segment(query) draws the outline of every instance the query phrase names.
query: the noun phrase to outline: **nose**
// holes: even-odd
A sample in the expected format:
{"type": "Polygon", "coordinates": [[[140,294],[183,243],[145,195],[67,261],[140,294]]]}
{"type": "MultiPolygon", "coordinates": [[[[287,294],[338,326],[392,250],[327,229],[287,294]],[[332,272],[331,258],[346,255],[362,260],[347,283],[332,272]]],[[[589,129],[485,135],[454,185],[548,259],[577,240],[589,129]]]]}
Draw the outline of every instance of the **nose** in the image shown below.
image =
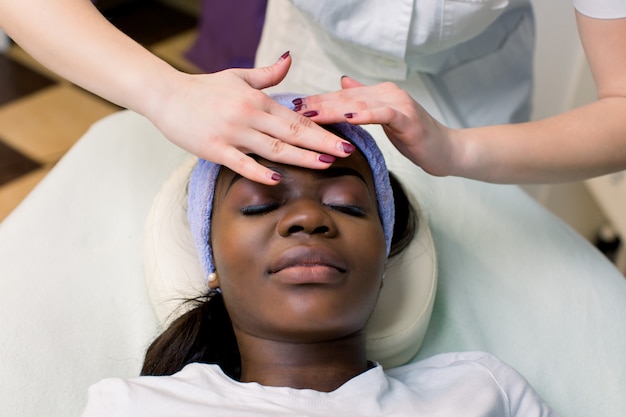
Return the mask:
{"type": "Polygon", "coordinates": [[[326,237],[333,237],[337,235],[337,228],[335,223],[324,205],[316,201],[309,199],[300,199],[296,201],[290,202],[284,215],[280,220],[278,224],[278,234],[285,237],[300,233],[310,235],[322,235],[326,237]]]}

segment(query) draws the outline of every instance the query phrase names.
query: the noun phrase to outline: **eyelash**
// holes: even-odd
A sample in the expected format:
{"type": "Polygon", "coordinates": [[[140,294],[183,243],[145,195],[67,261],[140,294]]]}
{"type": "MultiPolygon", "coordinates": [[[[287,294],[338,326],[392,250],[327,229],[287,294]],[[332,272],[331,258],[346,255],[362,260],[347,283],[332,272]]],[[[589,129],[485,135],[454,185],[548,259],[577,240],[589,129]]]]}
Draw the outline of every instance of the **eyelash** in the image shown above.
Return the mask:
{"type": "Polygon", "coordinates": [[[241,208],[241,213],[245,216],[257,216],[267,214],[276,209],[280,206],[280,203],[271,203],[269,204],[249,206],[241,208]]]}
{"type": "Polygon", "coordinates": [[[351,205],[326,205],[329,207],[333,210],[338,211],[345,214],[357,217],[361,217],[365,216],[366,213],[364,209],[360,207],[351,205]]]}
{"type": "MultiPolygon", "coordinates": [[[[270,213],[280,207],[280,203],[271,203],[269,204],[259,205],[243,207],[240,211],[244,216],[258,216],[270,213]]],[[[351,205],[337,205],[327,204],[326,206],[336,211],[352,216],[358,217],[362,217],[366,215],[366,213],[364,209],[360,207],[351,205]]]]}

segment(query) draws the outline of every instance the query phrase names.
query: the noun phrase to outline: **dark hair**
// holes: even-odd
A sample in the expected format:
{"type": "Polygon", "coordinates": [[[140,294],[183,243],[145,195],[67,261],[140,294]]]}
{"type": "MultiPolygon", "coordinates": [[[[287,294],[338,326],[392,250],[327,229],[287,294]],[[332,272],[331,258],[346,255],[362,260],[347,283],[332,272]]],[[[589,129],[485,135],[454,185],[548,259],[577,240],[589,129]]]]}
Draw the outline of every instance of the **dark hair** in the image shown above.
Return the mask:
{"type": "MultiPolygon", "coordinates": [[[[182,369],[185,365],[195,362],[218,364],[226,375],[236,380],[240,379],[241,367],[240,356],[236,339],[221,293],[213,290],[203,296],[186,302],[193,304],[190,310],[178,318],[159,336],[152,342],[147,351],[140,375],[171,375],[182,369]]],[[[410,202],[399,181],[390,172],[390,180],[394,195],[395,215],[394,230],[391,245],[390,257],[397,255],[408,246],[418,227],[416,211],[410,202]]]]}

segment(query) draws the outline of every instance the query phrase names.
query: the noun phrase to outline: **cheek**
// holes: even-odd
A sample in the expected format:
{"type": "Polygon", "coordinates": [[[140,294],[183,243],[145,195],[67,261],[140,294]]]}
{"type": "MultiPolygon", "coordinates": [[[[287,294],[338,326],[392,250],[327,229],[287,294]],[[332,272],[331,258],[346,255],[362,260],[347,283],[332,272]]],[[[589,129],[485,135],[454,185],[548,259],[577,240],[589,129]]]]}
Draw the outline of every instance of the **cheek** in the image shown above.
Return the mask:
{"type": "Polygon", "coordinates": [[[240,265],[240,256],[245,250],[247,239],[241,236],[241,232],[240,227],[232,226],[227,228],[216,228],[212,236],[212,245],[215,267],[221,279],[230,273],[234,266],[240,265]]]}
{"type": "Polygon", "coordinates": [[[350,248],[359,254],[358,259],[359,262],[358,269],[362,271],[369,272],[377,271],[373,275],[382,276],[387,259],[386,254],[386,244],[382,227],[377,224],[371,224],[367,226],[361,227],[349,234],[348,238],[349,242],[348,244],[350,248]]]}
{"type": "Polygon", "coordinates": [[[259,272],[260,264],[258,260],[263,258],[267,240],[266,231],[240,219],[232,219],[218,216],[213,220],[215,224],[211,234],[214,262],[222,286],[227,283],[230,277],[237,277],[242,278],[259,272]]]}
{"type": "Polygon", "coordinates": [[[346,304],[343,315],[345,320],[355,326],[353,330],[363,329],[375,308],[381,289],[381,285],[387,259],[386,255],[384,235],[381,228],[364,226],[357,231],[352,232],[347,243],[351,251],[356,254],[354,259],[353,278],[346,296],[342,301],[346,304]]]}

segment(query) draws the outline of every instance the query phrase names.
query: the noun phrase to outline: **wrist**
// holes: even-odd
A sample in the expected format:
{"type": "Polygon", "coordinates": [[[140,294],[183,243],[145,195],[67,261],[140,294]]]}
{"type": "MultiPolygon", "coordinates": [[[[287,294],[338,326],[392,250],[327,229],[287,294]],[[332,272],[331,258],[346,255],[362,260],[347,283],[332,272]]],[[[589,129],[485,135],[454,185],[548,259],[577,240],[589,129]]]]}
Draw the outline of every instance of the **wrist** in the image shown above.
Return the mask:
{"type": "Polygon", "coordinates": [[[461,177],[474,178],[473,173],[476,167],[480,165],[478,148],[472,139],[472,129],[468,128],[453,129],[448,128],[447,136],[450,144],[450,171],[449,175],[461,177]]]}
{"type": "Polygon", "coordinates": [[[182,73],[165,62],[159,59],[159,62],[147,67],[149,73],[142,77],[139,82],[135,83],[129,95],[129,103],[128,108],[144,116],[156,124],[176,93],[181,87],[187,74],[182,73]]]}

